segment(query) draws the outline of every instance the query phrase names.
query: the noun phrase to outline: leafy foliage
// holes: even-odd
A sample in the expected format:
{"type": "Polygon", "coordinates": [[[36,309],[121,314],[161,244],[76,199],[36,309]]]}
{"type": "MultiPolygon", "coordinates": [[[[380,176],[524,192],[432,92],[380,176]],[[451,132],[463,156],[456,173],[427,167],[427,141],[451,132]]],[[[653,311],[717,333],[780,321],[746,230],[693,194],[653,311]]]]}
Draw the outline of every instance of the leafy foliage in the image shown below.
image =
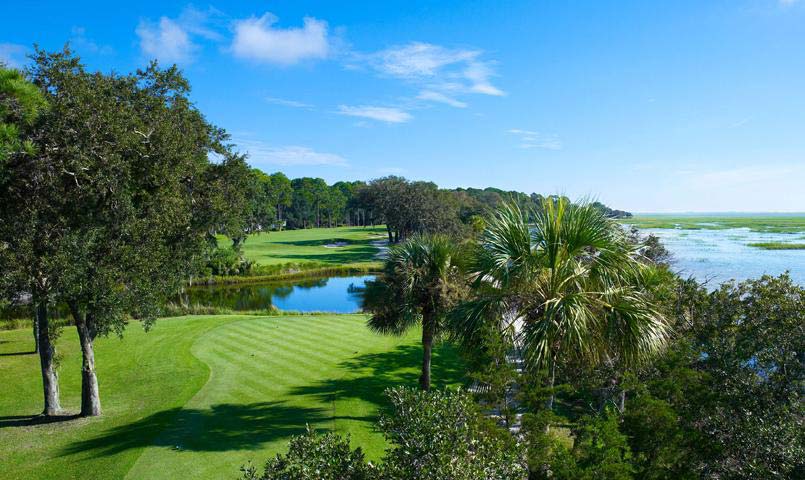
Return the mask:
{"type": "Polygon", "coordinates": [[[382,417],[379,425],[392,445],[384,460],[384,478],[402,480],[428,478],[450,480],[490,479],[511,480],[527,478],[527,470],[521,451],[507,431],[498,430],[479,415],[474,400],[464,392],[436,391],[425,392],[399,387],[386,391],[392,403],[391,411],[382,417]]]}
{"type": "Polygon", "coordinates": [[[553,373],[560,363],[583,361],[594,364],[603,360],[616,361],[623,366],[634,365],[649,358],[665,345],[669,332],[667,321],[657,309],[644,284],[649,267],[638,261],[637,249],[626,237],[620,227],[591,205],[570,203],[563,199],[545,201],[541,210],[534,213],[535,222],[532,227],[523,213],[516,205],[508,204],[501,209],[482,235],[470,269],[476,279],[473,299],[458,307],[451,316],[452,328],[465,343],[474,343],[486,324],[493,323],[505,334],[514,336],[523,349],[526,364],[534,373],[548,366],[553,373]]]}
{"type": "Polygon", "coordinates": [[[448,238],[441,235],[417,235],[405,242],[389,249],[383,273],[378,280],[367,282],[363,300],[363,308],[372,314],[368,324],[371,329],[386,334],[401,334],[417,324],[422,324],[423,362],[421,387],[426,390],[430,385],[430,360],[432,345],[435,337],[443,333],[447,312],[462,299],[466,292],[466,280],[462,269],[460,249],[448,238]]]}
{"type": "Polygon", "coordinates": [[[305,434],[291,439],[288,453],[284,455],[279,454],[266,462],[263,473],[258,475],[256,468],[250,465],[241,468],[244,480],[366,480],[377,477],[376,468],[364,462],[364,456],[360,448],[351,450],[348,439],[332,433],[317,435],[309,426],[305,434]]]}
{"type": "Polygon", "coordinates": [[[444,480],[526,480],[528,473],[522,451],[508,432],[500,429],[481,416],[471,396],[461,391],[424,391],[397,386],[386,391],[391,403],[389,410],[381,416],[378,426],[384,433],[391,446],[387,451],[382,464],[375,466],[365,463],[361,449],[350,450],[349,440],[334,434],[316,435],[309,429],[307,433],[291,440],[289,452],[268,461],[261,476],[253,466],[242,467],[244,480],[338,479],[415,480],[426,478],[444,480]]]}

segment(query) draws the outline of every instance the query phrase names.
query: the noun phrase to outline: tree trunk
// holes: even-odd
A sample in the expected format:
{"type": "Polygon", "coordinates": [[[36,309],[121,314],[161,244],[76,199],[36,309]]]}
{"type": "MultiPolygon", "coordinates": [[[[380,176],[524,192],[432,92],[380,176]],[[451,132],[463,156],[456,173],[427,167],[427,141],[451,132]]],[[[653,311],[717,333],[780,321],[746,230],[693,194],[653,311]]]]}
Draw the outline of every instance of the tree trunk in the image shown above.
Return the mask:
{"type": "Polygon", "coordinates": [[[39,353],[40,349],[39,336],[40,335],[39,331],[38,312],[34,313],[33,323],[32,328],[33,326],[34,348],[34,353],[39,353]]]}
{"type": "Polygon", "coordinates": [[[556,366],[555,360],[551,362],[550,373],[550,378],[549,382],[550,390],[550,395],[547,404],[547,409],[553,412],[553,408],[555,400],[555,394],[554,390],[555,384],[555,372],[556,366]]]}
{"type": "Polygon", "coordinates": [[[82,354],[82,377],[81,410],[80,415],[84,417],[97,416],[101,415],[101,407],[98,384],[95,367],[94,351],[93,342],[96,334],[91,324],[91,320],[88,315],[82,315],[76,307],[71,307],[75,320],[81,346],[82,354]]]}
{"type": "Polygon", "coordinates": [[[52,416],[59,414],[61,410],[60,401],[58,375],[56,368],[54,359],[55,355],[55,348],[51,341],[50,332],[51,330],[49,322],[47,305],[43,300],[36,304],[36,310],[34,323],[37,325],[36,329],[38,336],[38,351],[40,359],[40,364],[43,383],[44,403],[43,415],[52,416]]]}
{"type": "Polygon", "coordinates": [[[422,334],[423,357],[422,370],[420,378],[420,388],[426,391],[430,389],[431,381],[431,366],[432,350],[434,333],[433,322],[429,315],[423,315],[422,334]]]}
{"type": "Polygon", "coordinates": [[[391,228],[387,223],[387,230],[389,241],[389,243],[393,243],[394,242],[393,233],[391,228]]]}
{"type": "Polygon", "coordinates": [[[626,391],[621,385],[620,389],[619,410],[622,415],[625,411],[626,391]]]}

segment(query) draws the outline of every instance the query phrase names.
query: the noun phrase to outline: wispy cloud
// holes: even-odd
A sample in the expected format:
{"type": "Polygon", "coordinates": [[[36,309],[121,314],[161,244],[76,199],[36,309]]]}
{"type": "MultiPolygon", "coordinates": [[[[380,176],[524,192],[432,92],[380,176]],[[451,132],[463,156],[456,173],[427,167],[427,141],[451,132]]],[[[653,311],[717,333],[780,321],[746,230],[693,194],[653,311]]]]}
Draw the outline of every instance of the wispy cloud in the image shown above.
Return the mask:
{"type": "Polygon", "coordinates": [[[418,42],[414,42],[406,45],[388,48],[375,54],[375,68],[389,75],[407,78],[434,77],[442,71],[442,69],[450,65],[461,64],[475,60],[481,52],[473,50],[452,50],[433,44],[418,42]]]}
{"type": "Polygon", "coordinates": [[[309,147],[292,145],[288,146],[273,146],[259,140],[239,140],[234,141],[240,151],[248,154],[248,162],[254,166],[267,165],[292,166],[329,166],[346,167],[350,165],[344,157],[333,153],[319,152],[309,147]]]}
{"type": "Polygon", "coordinates": [[[10,67],[15,68],[21,68],[25,61],[25,55],[28,50],[24,45],[9,43],[0,43],[0,62],[5,64],[10,67]]]}
{"type": "Polygon", "coordinates": [[[416,97],[421,100],[431,101],[439,103],[443,103],[457,108],[463,108],[467,107],[467,103],[458,100],[442,93],[430,90],[424,90],[419,93],[420,94],[416,97]]]}
{"type": "Polygon", "coordinates": [[[193,62],[200,45],[194,40],[203,39],[218,42],[222,41],[225,37],[218,31],[224,28],[225,15],[211,6],[205,10],[200,10],[188,5],[182,11],[178,17],[174,18],[163,16],[157,21],[142,19],[135,30],[140,42],[140,47],[142,55],[150,59],[155,58],[162,62],[169,63],[188,64],[193,62]]]}
{"type": "Polygon", "coordinates": [[[292,108],[311,109],[313,108],[313,105],[303,102],[275,97],[265,97],[264,100],[271,104],[279,105],[292,108]]]}
{"type": "Polygon", "coordinates": [[[518,137],[520,142],[519,147],[524,149],[537,148],[552,150],[560,150],[563,148],[563,144],[557,135],[553,134],[545,134],[540,132],[520,129],[510,129],[507,132],[518,137]]]}
{"type": "Polygon", "coordinates": [[[167,17],[161,17],[159,21],[155,23],[148,20],[141,20],[135,31],[140,40],[140,48],[143,55],[150,59],[155,58],[162,62],[169,63],[186,64],[191,62],[194,54],[198,47],[192,42],[189,33],[177,22],[167,17]]]}
{"type": "Polygon", "coordinates": [[[492,62],[482,59],[483,51],[476,49],[453,49],[438,45],[422,42],[413,42],[407,44],[396,46],[368,55],[357,55],[359,61],[363,60],[381,75],[400,79],[417,85],[422,89],[417,99],[447,104],[459,108],[467,107],[467,103],[455,97],[462,95],[478,94],[498,96],[506,94],[492,83],[492,78],[497,75],[492,67],[492,62]]]}
{"type": "Polygon", "coordinates": [[[349,116],[361,117],[388,123],[403,123],[413,119],[412,115],[401,109],[392,107],[366,106],[368,105],[358,106],[339,105],[338,109],[338,113],[349,116]]]}
{"type": "Polygon", "coordinates": [[[330,49],[328,38],[328,28],[326,22],[310,17],[304,17],[302,28],[291,28],[285,29],[274,27],[279,18],[269,12],[258,18],[254,17],[234,22],[235,36],[232,43],[231,50],[235,56],[256,61],[284,65],[294,64],[303,60],[327,58],[330,49]]]}

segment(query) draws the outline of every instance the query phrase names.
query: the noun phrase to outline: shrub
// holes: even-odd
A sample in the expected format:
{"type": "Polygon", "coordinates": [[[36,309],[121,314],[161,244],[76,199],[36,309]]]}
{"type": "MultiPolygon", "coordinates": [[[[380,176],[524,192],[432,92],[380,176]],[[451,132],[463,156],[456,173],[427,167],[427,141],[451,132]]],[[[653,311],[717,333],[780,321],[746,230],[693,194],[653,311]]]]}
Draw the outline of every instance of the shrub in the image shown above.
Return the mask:
{"type": "Polygon", "coordinates": [[[509,432],[500,428],[480,415],[474,402],[468,394],[460,391],[427,391],[398,387],[386,391],[391,403],[391,409],[382,416],[379,425],[392,446],[387,451],[383,464],[378,467],[365,463],[361,449],[350,450],[349,440],[335,434],[317,435],[309,428],[306,434],[292,439],[287,455],[278,455],[267,462],[261,476],[253,466],[241,467],[243,480],[417,480],[421,479],[442,480],[525,480],[529,476],[521,449],[509,432]]]}
{"type": "Polygon", "coordinates": [[[387,390],[392,406],[390,412],[381,417],[380,428],[393,446],[386,454],[382,478],[398,480],[419,479],[470,480],[481,479],[494,480],[506,480],[527,479],[528,473],[521,450],[508,432],[491,426],[479,413],[473,399],[463,391],[424,391],[408,388],[399,387],[387,390]]]}
{"type": "Polygon", "coordinates": [[[243,474],[242,480],[368,480],[375,477],[376,469],[370,464],[365,463],[363,453],[360,448],[351,450],[348,439],[332,433],[318,435],[309,427],[304,435],[294,437],[290,442],[288,454],[278,455],[266,463],[263,474],[259,475],[253,466],[240,467],[243,474]]]}
{"type": "Polygon", "coordinates": [[[254,262],[246,259],[242,255],[240,251],[231,247],[215,248],[212,252],[208,264],[209,273],[212,275],[248,275],[254,266],[254,262]]]}

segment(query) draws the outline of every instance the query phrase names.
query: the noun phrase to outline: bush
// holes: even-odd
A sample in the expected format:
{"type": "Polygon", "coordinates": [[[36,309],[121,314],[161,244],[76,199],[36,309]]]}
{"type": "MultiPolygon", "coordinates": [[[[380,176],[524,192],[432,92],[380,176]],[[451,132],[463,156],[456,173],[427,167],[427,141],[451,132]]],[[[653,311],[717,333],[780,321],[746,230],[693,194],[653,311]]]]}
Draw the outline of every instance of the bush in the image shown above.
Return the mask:
{"type": "Polygon", "coordinates": [[[528,474],[524,459],[520,449],[507,431],[490,426],[477,410],[477,406],[469,395],[460,391],[424,391],[399,387],[386,391],[392,403],[391,411],[381,417],[380,426],[386,437],[393,445],[385,457],[383,478],[396,480],[421,479],[468,480],[482,479],[493,480],[507,480],[526,479],[528,474]]]}
{"type": "Polygon", "coordinates": [[[384,463],[378,467],[365,463],[361,449],[351,450],[348,440],[335,434],[317,435],[309,429],[306,434],[292,439],[287,455],[278,455],[266,463],[263,474],[259,475],[253,466],[242,467],[243,480],[354,480],[417,480],[421,479],[442,480],[526,480],[528,473],[521,450],[512,436],[480,415],[474,402],[468,394],[460,391],[423,391],[400,387],[386,391],[391,401],[391,409],[382,416],[379,425],[392,446],[387,452],[384,463]]]}
{"type": "Polygon", "coordinates": [[[367,480],[376,477],[376,470],[369,464],[365,463],[363,454],[360,448],[351,450],[348,439],[332,433],[317,435],[309,426],[305,435],[295,437],[290,441],[289,450],[286,455],[278,455],[266,463],[263,474],[259,475],[253,466],[242,467],[243,480],[367,480]]]}
{"type": "Polygon", "coordinates": [[[545,411],[527,417],[524,422],[524,427],[529,450],[528,459],[532,479],[579,480],[631,480],[636,470],[633,464],[633,458],[626,436],[619,429],[618,417],[614,412],[607,410],[603,414],[581,417],[573,431],[573,440],[571,448],[548,425],[556,424],[557,418],[553,413],[545,411]]]}
{"type": "Polygon", "coordinates": [[[211,254],[208,263],[208,270],[211,275],[248,275],[254,266],[254,262],[246,259],[242,255],[240,251],[231,247],[215,248],[211,254]]]}

